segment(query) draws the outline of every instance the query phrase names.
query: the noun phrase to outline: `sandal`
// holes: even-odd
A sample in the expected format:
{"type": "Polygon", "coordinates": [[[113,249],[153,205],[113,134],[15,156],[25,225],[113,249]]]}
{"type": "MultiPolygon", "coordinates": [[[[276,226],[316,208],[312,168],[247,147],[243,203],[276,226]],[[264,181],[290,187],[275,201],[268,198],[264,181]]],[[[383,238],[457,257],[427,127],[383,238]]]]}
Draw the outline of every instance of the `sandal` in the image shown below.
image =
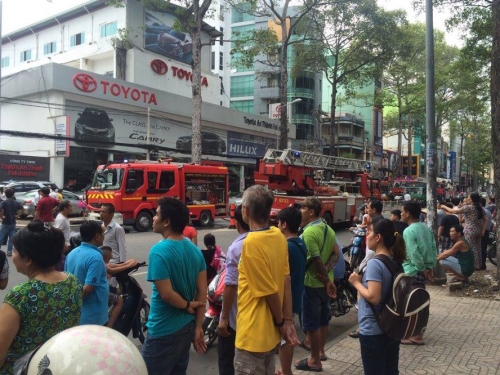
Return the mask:
{"type": "Polygon", "coordinates": [[[421,346],[425,345],[425,342],[423,341],[417,341],[410,338],[411,339],[402,339],[401,342],[402,345],[408,345],[421,346]]]}
{"type": "Polygon", "coordinates": [[[359,332],[358,330],[354,330],[348,334],[349,337],[357,339],[355,338],[359,338],[359,332]]]}
{"type": "Polygon", "coordinates": [[[308,363],[308,358],[305,358],[295,363],[294,364],[297,370],[307,371],[314,372],[322,372],[322,368],[314,368],[309,366],[308,363]]]}
{"type": "Polygon", "coordinates": [[[300,347],[307,351],[311,351],[310,347],[309,347],[305,344],[305,340],[303,340],[303,341],[299,343],[299,347],[300,347]]]}

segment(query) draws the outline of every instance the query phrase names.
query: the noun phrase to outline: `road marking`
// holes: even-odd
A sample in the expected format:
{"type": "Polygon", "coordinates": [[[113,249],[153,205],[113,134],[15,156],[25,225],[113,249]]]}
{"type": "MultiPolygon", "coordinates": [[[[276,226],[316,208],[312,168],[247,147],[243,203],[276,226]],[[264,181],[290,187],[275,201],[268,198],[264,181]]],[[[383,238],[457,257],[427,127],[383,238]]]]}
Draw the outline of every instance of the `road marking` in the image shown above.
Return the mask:
{"type": "Polygon", "coordinates": [[[137,272],[133,274],[132,275],[132,276],[143,275],[148,273],[146,272],[137,272]]]}

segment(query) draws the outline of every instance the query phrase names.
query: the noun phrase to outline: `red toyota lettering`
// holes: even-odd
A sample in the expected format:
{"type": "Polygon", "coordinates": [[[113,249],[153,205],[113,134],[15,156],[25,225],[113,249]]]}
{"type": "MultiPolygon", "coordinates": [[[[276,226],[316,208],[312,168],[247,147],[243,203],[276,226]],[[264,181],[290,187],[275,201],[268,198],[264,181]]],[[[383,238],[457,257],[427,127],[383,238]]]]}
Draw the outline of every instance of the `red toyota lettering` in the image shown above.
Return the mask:
{"type": "Polygon", "coordinates": [[[103,93],[106,94],[107,92],[107,87],[109,84],[109,82],[107,81],[101,81],[101,83],[103,87],[103,93]]]}
{"type": "Polygon", "coordinates": [[[137,101],[140,99],[140,94],[139,90],[138,90],[134,88],[131,92],[131,96],[132,100],[137,101]]]}
{"type": "Polygon", "coordinates": [[[110,86],[110,91],[113,96],[119,96],[121,92],[120,87],[118,84],[114,83],[110,86]]]}

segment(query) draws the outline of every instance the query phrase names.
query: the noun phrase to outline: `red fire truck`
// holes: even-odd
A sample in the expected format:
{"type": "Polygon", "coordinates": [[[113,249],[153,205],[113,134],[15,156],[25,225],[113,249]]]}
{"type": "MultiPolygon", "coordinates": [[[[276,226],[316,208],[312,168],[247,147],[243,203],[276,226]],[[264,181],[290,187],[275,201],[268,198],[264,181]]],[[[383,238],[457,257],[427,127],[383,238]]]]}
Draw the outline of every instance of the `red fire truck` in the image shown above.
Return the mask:
{"type": "Polygon", "coordinates": [[[321,215],[329,225],[340,223],[348,224],[356,214],[356,208],[363,204],[365,198],[369,196],[380,196],[380,187],[376,188],[378,169],[377,163],[367,161],[329,156],[287,149],[288,150],[268,150],[259,164],[259,170],[254,175],[255,183],[265,185],[276,192],[272,211],[272,215],[276,213],[283,208],[298,204],[308,196],[317,196],[323,204],[321,215]],[[332,182],[358,189],[358,193],[352,193],[346,190],[342,192],[337,189],[332,188],[332,182]],[[342,181],[328,181],[328,184],[322,183],[325,175],[343,175],[342,181]]]}
{"type": "Polygon", "coordinates": [[[227,217],[228,181],[228,171],[226,167],[173,163],[169,160],[157,162],[143,161],[133,161],[114,164],[110,163],[99,167],[94,176],[92,186],[86,194],[87,203],[90,211],[98,211],[102,204],[109,203],[115,207],[115,211],[122,213],[124,225],[133,225],[136,230],[142,232],[152,228],[152,221],[157,205],[157,200],[161,197],[165,196],[177,198],[186,203],[189,209],[191,220],[202,226],[212,225],[215,217],[227,217]]]}

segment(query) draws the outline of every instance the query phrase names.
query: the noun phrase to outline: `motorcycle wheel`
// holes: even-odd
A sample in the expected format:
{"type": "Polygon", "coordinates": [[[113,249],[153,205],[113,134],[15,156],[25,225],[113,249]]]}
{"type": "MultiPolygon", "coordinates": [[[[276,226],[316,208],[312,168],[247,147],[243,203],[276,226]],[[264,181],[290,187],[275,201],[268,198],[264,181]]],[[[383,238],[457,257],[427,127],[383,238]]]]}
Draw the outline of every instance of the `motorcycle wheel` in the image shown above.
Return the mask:
{"type": "Polygon", "coordinates": [[[487,252],[488,258],[493,265],[497,265],[497,258],[496,243],[494,243],[488,246],[487,252]]]}
{"type": "Polygon", "coordinates": [[[205,341],[207,348],[207,349],[214,343],[217,338],[217,331],[216,333],[218,323],[216,319],[215,318],[211,318],[205,317],[202,323],[202,329],[205,335],[205,341]]]}
{"type": "Polygon", "coordinates": [[[359,255],[357,254],[356,254],[351,255],[350,264],[350,269],[353,270],[359,265],[359,255]]]}
{"type": "Polygon", "coordinates": [[[350,304],[355,307],[356,310],[358,310],[358,302],[355,296],[352,292],[349,287],[346,287],[343,291],[349,303],[350,304]]]}
{"type": "Polygon", "coordinates": [[[147,329],[146,324],[147,323],[150,309],[150,305],[147,301],[143,300],[141,304],[141,307],[139,312],[140,326],[141,327],[138,333],[138,338],[142,344],[143,344],[145,340],[145,336],[144,333],[147,329]]]}

